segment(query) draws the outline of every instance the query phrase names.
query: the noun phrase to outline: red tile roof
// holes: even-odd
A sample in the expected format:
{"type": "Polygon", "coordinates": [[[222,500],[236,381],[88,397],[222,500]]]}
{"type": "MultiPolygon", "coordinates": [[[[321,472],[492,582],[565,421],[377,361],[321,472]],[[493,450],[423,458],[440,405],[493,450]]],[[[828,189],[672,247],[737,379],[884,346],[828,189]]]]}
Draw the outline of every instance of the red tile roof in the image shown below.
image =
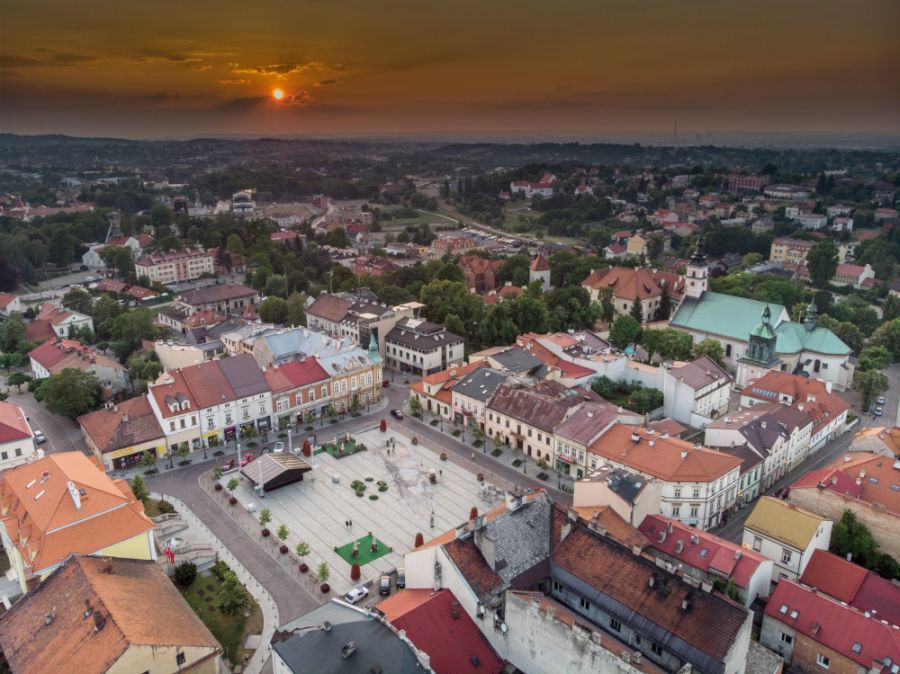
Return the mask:
{"type": "Polygon", "coordinates": [[[100,451],[104,453],[147,442],[159,440],[165,445],[164,435],[146,395],[124,401],[112,408],[98,410],[79,417],[78,421],[83,431],[100,451]]]}
{"type": "Polygon", "coordinates": [[[19,296],[13,294],[7,293],[0,293],[0,309],[7,309],[5,308],[19,296]]]}
{"type": "Polygon", "coordinates": [[[762,377],[741,390],[742,395],[769,402],[780,402],[780,395],[789,396],[792,400],[792,405],[805,412],[813,419],[813,434],[850,409],[848,404],[837,392],[828,392],[828,386],[824,381],[777,371],[769,371],[762,377]]]}
{"type": "Polygon", "coordinates": [[[531,262],[530,266],[530,270],[534,272],[539,272],[550,271],[550,265],[549,261],[546,256],[542,254],[538,254],[531,262]]]}
{"type": "Polygon", "coordinates": [[[642,267],[636,268],[618,267],[603,269],[594,269],[581,285],[599,290],[606,288],[611,288],[615,297],[621,300],[629,300],[654,298],[662,295],[663,286],[667,288],[670,297],[676,299],[681,297],[684,287],[684,278],[678,274],[642,267]]]}
{"type": "Polygon", "coordinates": [[[75,340],[57,338],[49,340],[29,352],[29,357],[51,373],[55,374],[67,368],[86,370],[95,363],[114,369],[121,370],[125,369],[121,364],[91,347],[75,340]]]}
{"type": "Polygon", "coordinates": [[[264,375],[273,392],[281,392],[305,386],[317,382],[329,379],[329,375],[319,363],[315,357],[308,357],[301,361],[292,361],[279,366],[274,366],[266,369],[264,375]]]}
{"type": "Polygon", "coordinates": [[[21,440],[32,436],[31,431],[21,407],[5,401],[0,401],[0,444],[21,440]]]}
{"type": "Polygon", "coordinates": [[[477,596],[482,597],[490,595],[503,587],[504,583],[503,579],[489,566],[470,535],[468,538],[462,539],[456,538],[443,544],[444,550],[477,596]]]}
{"type": "Polygon", "coordinates": [[[839,458],[825,469],[807,473],[791,485],[791,489],[817,488],[821,483],[825,489],[841,494],[847,494],[861,501],[878,506],[895,515],[900,516],[900,491],[891,487],[900,484],[894,464],[894,458],[871,452],[851,452],[839,458]]]}
{"type": "Polygon", "coordinates": [[[874,617],[866,617],[864,613],[789,580],[781,580],[766,605],[765,615],[784,624],[866,668],[871,668],[876,661],[888,657],[896,660],[900,655],[900,630],[893,626],[886,625],[874,617]]]}
{"type": "Polygon", "coordinates": [[[504,665],[466,611],[460,608],[454,595],[447,588],[435,592],[428,590],[404,590],[378,605],[395,627],[406,631],[407,636],[417,648],[429,655],[431,667],[437,672],[468,673],[476,674],[483,673],[497,674],[503,670],[504,665]],[[475,657],[480,664],[472,664],[475,657]],[[454,618],[454,603],[457,611],[454,618]]]}

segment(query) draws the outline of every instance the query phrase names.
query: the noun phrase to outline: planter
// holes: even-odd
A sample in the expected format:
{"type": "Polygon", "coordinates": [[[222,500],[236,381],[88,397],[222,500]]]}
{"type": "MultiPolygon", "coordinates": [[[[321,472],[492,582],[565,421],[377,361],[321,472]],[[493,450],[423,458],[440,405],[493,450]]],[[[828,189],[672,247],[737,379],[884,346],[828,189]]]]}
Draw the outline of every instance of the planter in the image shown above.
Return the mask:
{"type": "Polygon", "coordinates": [[[264,537],[268,537],[270,536],[270,532],[267,528],[263,528],[261,532],[262,536],[264,537]]]}
{"type": "Polygon", "coordinates": [[[287,545],[281,545],[279,549],[281,555],[282,554],[287,554],[289,550],[287,545]]]}
{"type": "Polygon", "coordinates": [[[237,498],[232,496],[232,497],[229,498],[229,502],[232,506],[236,504],[237,502],[237,498]]]}
{"type": "Polygon", "coordinates": [[[472,507],[469,514],[469,520],[473,520],[478,517],[478,511],[476,507],[472,507]]]}
{"type": "Polygon", "coordinates": [[[411,440],[412,444],[414,445],[418,445],[418,440],[417,436],[413,436],[411,440]]]}
{"type": "Polygon", "coordinates": [[[380,422],[380,431],[382,432],[386,432],[387,428],[387,424],[386,419],[382,419],[380,422]]]}
{"type": "Polygon", "coordinates": [[[307,573],[309,569],[308,565],[305,563],[300,563],[298,568],[301,573],[307,573]]]}
{"type": "Polygon", "coordinates": [[[320,587],[321,593],[326,594],[330,592],[330,585],[327,583],[323,583],[320,587]]]}
{"type": "Polygon", "coordinates": [[[440,460],[442,461],[446,461],[447,459],[447,454],[442,452],[440,455],[440,460]]]}
{"type": "Polygon", "coordinates": [[[484,481],[484,477],[482,473],[478,473],[477,476],[477,481],[482,482],[484,481]]]}
{"type": "Polygon", "coordinates": [[[424,538],[422,533],[417,533],[415,539],[414,548],[417,548],[421,547],[424,543],[424,538]]]}
{"type": "Polygon", "coordinates": [[[221,483],[216,482],[214,487],[215,491],[222,491],[223,487],[221,484],[221,483]]]}
{"type": "Polygon", "coordinates": [[[352,581],[358,581],[361,576],[361,572],[360,567],[358,563],[354,563],[351,568],[351,572],[350,576],[352,581]]]}

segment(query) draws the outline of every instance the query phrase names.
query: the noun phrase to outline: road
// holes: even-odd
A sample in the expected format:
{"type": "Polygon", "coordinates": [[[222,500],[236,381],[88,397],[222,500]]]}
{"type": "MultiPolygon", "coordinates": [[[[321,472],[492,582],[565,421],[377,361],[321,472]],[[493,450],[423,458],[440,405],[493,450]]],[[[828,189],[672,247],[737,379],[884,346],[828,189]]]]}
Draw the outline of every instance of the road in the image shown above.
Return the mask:
{"type": "Polygon", "coordinates": [[[29,423],[33,430],[42,430],[48,439],[41,447],[45,452],[87,451],[87,447],[77,424],[64,417],[60,417],[49,412],[44,405],[37,402],[31,393],[27,392],[24,388],[22,393],[17,392],[16,387],[11,387],[8,401],[22,407],[29,419],[29,423]]]}
{"type": "Polygon", "coordinates": [[[883,393],[886,403],[882,406],[884,414],[880,417],[875,417],[868,414],[862,414],[860,418],[863,427],[891,427],[896,426],[900,417],[900,363],[894,363],[884,370],[889,380],[889,387],[887,391],[883,393]]]}

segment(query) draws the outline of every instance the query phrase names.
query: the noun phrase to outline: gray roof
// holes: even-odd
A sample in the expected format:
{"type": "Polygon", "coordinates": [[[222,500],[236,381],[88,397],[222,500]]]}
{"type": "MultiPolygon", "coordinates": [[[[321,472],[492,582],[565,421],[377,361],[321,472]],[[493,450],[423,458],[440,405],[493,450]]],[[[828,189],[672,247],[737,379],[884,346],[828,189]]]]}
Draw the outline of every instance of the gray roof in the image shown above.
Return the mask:
{"type": "Polygon", "coordinates": [[[519,347],[515,347],[493,355],[490,358],[498,363],[500,367],[510,372],[519,373],[530,372],[543,365],[542,361],[525,350],[519,347]]]}
{"type": "Polygon", "coordinates": [[[429,351],[450,344],[463,343],[463,338],[451,332],[445,330],[444,326],[419,319],[402,319],[387,334],[385,338],[386,342],[396,343],[406,347],[422,351],[429,351]]]}
{"type": "Polygon", "coordinates": [[[392,629],[373,616],[367,614],[362,610],[332,601],[292,620],[277,629],[272,639],[272,647],[292,672],[324,674],[369,674],[377,671],[394,674],[411,674],[425,671],[408,643],[404,642],[392,629]],[[343,648],[352,642],[356,649],[345,658],[343,648]],[[314,628],[327,622],[330,626],[328,631],[314,628]]]}
{"type": "Polygon", "coordinates": [[[499,386],[505,381],[506,375],[489,368],[478,368],[465,377],[453,386],[453,392],[458,393],[482,402],[487,402],[491,397],[499,386]]]}
{"type": "Polygon", "coordinates": [[[732,381],[732,377],[709,357],[703,356],[669,371],[671,375],[681,378],[683,382],[695,390],[699,390],[720,380],[732,381]]]}
{"type": "Polygon", "coordinates": [[[270,391],[270,388],[256,361],[251,354],[242,354],[237,356],[218,360],[221,371],[239,399],[270,391]]]}

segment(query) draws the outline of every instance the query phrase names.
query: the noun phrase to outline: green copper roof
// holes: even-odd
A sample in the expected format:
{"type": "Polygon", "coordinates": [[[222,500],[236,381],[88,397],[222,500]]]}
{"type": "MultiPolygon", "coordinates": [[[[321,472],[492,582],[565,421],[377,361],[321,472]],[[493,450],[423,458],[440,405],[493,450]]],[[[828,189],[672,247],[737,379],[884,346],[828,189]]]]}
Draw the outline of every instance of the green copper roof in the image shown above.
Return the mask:
{"type": "Polygon", "coordinates": [[[818,327],[808,332],[804,325],[799,323],[783,322],[776,330],[777,337],[776,346],[776,353],[797,353],[801,351],[808,351],[826,355],[846,355],[851,352],[850,348],[831,331],[825,328],[818,327]]]}
{"type": "Polygon", "coordinates": [[[775,324],[784,310],[782,305],[706,291],[700,300],[688,297],[684,299],[670,322],[671,326],[704,332],[741,341],[747,341],[749,336],[759,324],[763,311],[768,303],[775,324]]]}

